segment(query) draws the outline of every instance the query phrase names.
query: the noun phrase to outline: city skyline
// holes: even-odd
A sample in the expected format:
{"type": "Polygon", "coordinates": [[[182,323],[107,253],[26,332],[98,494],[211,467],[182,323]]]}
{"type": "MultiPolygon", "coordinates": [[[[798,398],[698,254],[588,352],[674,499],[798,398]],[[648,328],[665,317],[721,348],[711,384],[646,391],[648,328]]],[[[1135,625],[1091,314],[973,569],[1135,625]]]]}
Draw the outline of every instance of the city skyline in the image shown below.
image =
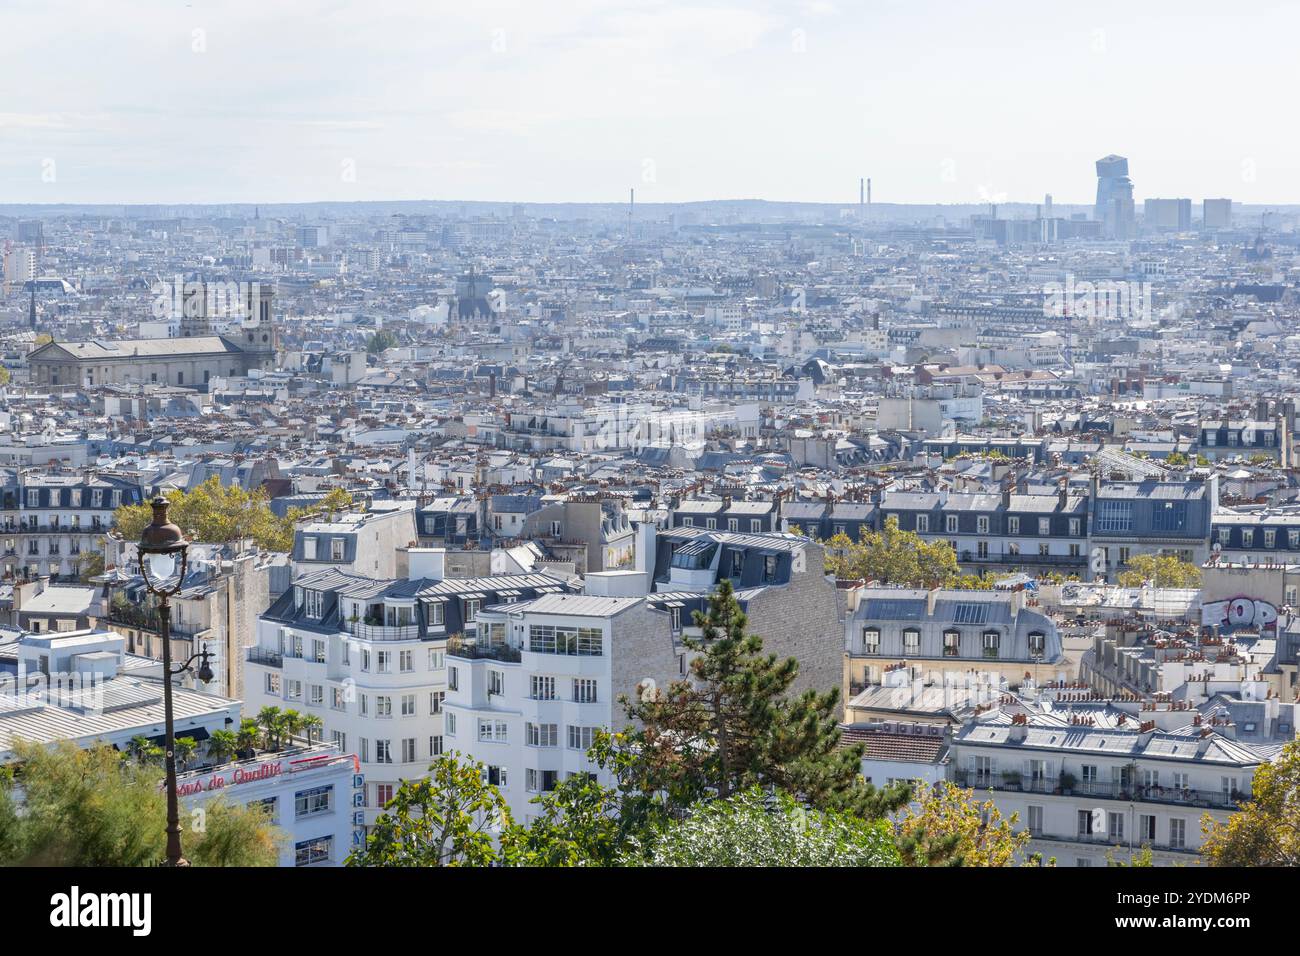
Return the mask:
{"type": "Polygon", "coordinates": [[[927,204],[1033,203],[1050,192],[1059,204],[1089,204],[1096,157],[1114,153],[1131,158],[1136,198],[1230,196],[1244,205],[1300,203],[1285,162],[1297,145],[1264,98],[1239,94],[1241,76],[1256,90],[1285,84],[1285,39],[1300,23],[1298,12],[1266,7],[1275,28],[1260,31],[1250,18],[1214,19],[1210,5],[1157,5],[1140,13],[1106,2],[1077,17],[1012,3],[996,15],[890,2],[866,12],[828,1],[682,7],[653,2],[578,3],[542,12],[507,2],[463,7],[392,2],[371,9],[325,0],[264,5],[138,0],[129,28],[119,5],[58,17],[36,2],[12,5],[0,50],[13,77],[42,75],[0,112],[7,203],[223,203],[428,200],[524,202],[617,202],[635,187],[638,203],[747,199],[855,204],[859,177],[872,177],[876,203],[927,204]]]}

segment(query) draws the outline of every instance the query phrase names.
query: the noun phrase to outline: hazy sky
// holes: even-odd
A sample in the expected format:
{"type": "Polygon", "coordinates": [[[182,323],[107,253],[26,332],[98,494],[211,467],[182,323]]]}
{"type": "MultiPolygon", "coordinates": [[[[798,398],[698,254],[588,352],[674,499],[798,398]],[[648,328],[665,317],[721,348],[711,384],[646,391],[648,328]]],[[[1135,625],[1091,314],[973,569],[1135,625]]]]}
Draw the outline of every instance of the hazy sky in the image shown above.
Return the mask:
{"type": "Polygon", "coordinates": [[[871,175],[877,202],[1039,201],[1049,191],[1059,203],[1093,201],[1093,160],[1112,151],[1128,156],[1137,196],[1228,196],[1243,202],[1300,202],[1300,128],[1292,114],[1300,4],[1164,2],[927,2],[923,0],[826,0],[700,4],[631,0],[459,0],[0,0],[0,202],[255,202],[368,199],[473,199],[527,201],[622,201],[634,185],[642,202],[732,198],[856,202],[859,176],[871,175]]]}

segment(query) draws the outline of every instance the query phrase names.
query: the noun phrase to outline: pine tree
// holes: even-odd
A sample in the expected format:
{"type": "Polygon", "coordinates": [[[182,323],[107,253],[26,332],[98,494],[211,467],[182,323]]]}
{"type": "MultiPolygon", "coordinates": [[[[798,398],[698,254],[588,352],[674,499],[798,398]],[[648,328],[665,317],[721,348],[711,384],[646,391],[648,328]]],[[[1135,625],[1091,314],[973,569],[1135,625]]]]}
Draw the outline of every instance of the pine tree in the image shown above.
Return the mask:
{"type": "Polygon", "coordinates": [[[622,773],[643,794],[663,793],[671,807],[686,808],[700,799],[725,798],[753,786],[780,789],[817,808],[847,810],[869,817],[880,816],[905,803],[909,792],[905,785],[879,792],[860,775],[861,746],[843,747],[836,717],[838,691],[787,696],[798,672],[798,661],[763,654],[761,637],[747,632],[747,619],[726,579],[710,598],[708,613],[695,612],[701,638],[682,638],[687,650],[695,652],[689,680],[674,682],[661,694],[645,694],[641,700],[625,702],[625,709],[642,727],[629,733],[623,747],[634,755],[622,773]]]}

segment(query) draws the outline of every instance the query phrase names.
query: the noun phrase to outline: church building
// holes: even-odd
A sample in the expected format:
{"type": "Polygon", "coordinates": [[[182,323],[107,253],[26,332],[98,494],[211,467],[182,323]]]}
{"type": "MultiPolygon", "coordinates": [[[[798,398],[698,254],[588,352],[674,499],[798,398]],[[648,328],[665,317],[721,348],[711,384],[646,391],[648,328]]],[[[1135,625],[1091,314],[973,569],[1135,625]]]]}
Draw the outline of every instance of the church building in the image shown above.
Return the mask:
{"type": "Polygon", "coordinates": [[[206,304],[209,298],[202,289],[187,299],[178,337],[76,342],[48,342],[29,352],[30,383],[39,386],[91,386],[107,384],[139,385],[153,383],[204,389],[213,377],[242,377],[253,369],[274,370],[280,341],[273,313],[273,287],[255,282],[245,289],[241,317],[226,334],[213,334],[206,304]]]}

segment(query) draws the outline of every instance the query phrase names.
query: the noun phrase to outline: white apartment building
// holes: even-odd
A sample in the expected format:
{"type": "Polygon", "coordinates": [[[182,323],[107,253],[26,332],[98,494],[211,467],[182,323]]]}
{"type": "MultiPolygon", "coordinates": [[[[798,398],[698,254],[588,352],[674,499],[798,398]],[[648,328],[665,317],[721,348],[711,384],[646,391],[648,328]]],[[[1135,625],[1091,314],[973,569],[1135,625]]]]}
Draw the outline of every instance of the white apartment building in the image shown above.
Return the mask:
{"type": "Polygon", "coordinates": [[[1059,703],[1041,714],[1013,706],[986,712],[956,731],[951,743],[951,766],[955,781],[974,790],[977,799],[991,799],[1003,815],[1019,814],[1019,826],[1032,834],[1029,849],[1064,866],[1106,866],[1108,854],[1123,863],[1143,848],[1150,848],[1155,865],[1194,865],[1202,842],[1201,821],[1204,814],[1224,822],[1240,801],[1249,797],[1254,771],[1266,758],[1258,747],[1232,739],[1212,726],[1193,723],[1175,730],[1157,730],[1155,720],[1138,724],[1107,705],[1076,706],[1059,703]]]}
{"type": "Polygon", "coordinates": [[[530,601],[489,608],[479,613],[476,640],[448,644],[445,745],[485,764],[488,781],[500,789],[516,820],[526,823],[538,814],[532,800],[574,774],[591,772],[605,785],[613,781],[586,758],[597,729],[621,728],[627,721],[618,698],[655,685],[660,687],[684,674],[685,662],[674,642],[671,615],[636,597],[611,597],[552,593],[530,601]]]}
{"type": "Polygon", "coordinates": [[[432,760],[444,751],[443,707],[448,688],[446,653],[449,636],[476,634],[480,627],[477,618],[483,607],[567,589],[563,581],[545,573],[442,580],[418,576],[430,570],[413,556],[409,579],[374,579],[330,567],[303,575],[260,617],[257,646],[249,648],[244,666],[245,716],[254,716],[265,705],[293,709],[322,718],[322,739],[358,756],[365,780],[363,825],[370,826],[403,781],[424,777],[432,760]]]}

